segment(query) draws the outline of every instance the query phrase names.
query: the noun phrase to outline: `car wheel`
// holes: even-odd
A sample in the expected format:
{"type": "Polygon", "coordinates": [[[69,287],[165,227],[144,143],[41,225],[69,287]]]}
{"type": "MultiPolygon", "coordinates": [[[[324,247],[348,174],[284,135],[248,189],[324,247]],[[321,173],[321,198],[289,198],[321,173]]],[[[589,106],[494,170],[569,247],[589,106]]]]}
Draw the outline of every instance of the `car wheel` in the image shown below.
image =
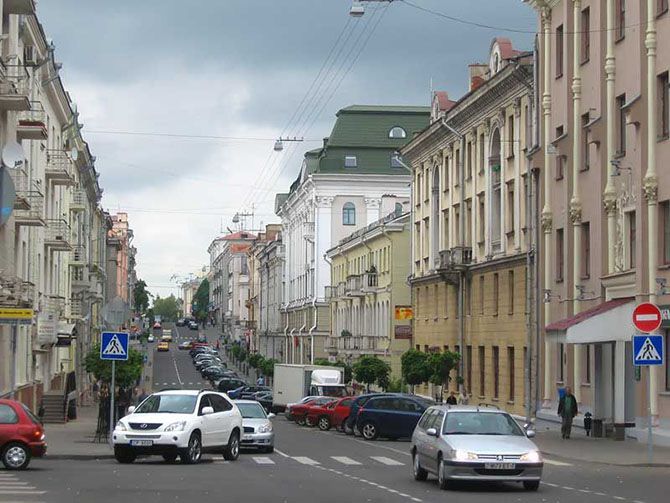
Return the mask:
{"type": "Polygon", "coordinates": [[[306,424],[306,417],[304,416],[299,416],[301,417],[296,417],[295,422],[300,426],[305,426],[306,424]]]}
{"type": "Polygon", "coordinates": [[[309,427],[314,427],[315,425],[315,424],[311,418],[307,416],[305,416],[305,425],[309,427]]]}
{"type": "Polygon", "coordinates": [[[129,464],[134,462],[136,458],[136,454],[130,449],[118,446],[115,446],[114,451],[114,455],[117,462],[123,464],[129,464]]]}
{"type": "Polygon", "coordinates": [[[234,461],[238,459],[240,450],[240,443],[239,432],[234,431],[229,439],[228,445],[226,447],[223,452],[224,459],[230,461],[234,461]]]}
{"type": "Polygon", "coordinates": [[[30,452],[25,445],[13,442],[15,443],[9,443],[2,452],[2,462],[6,469],[11,470],[23,470],[29,465],[31,457],[30,452]]]}
{"type": "Polygon", "coordinates": [[[438,485],[441,490],[445,490],[449,488],[451,482],[446,478],[445,473],[445,467],[444,462],[440,457],[438,460],[438,485]]]}
{"type": "Polygon", "coordinates": [[[321,431],[328,431],[331,427],[331,422],[329,417],[325,416],[321,416],[318,420],[318,426],[321,431]]]}
{"type": "Polygon", "coordinates": [[[413,454],[413,475],[415,480],[420,481],[425,481],[427,478],[427,471],[423,469],[420,465],[419,456],[415,451],[413,454]]]}
{"type": "Polygon", "coordinates": [[[371,422],[365,422],[361,428],[361,433],[365,440],[374,440],[379,437],[379,432],[375,424],[371,422]]]}
{"type": "Polygon", "coordinates": [[[274,451],[274,446],[270,446],[265,448],[264,447],[264,452],[267,453],[273,453],[274,451]]]}
{"type": "Polygon", "coordinates": [[[192,433],[189,439],[188,445],[186,449],[180,454],[181,462],[185,464],[195,464],[199,462],[201,458],[202,454],[202,447],[200,435],[197,433],[192,433]]]}
{"type": "Polygon", "coordinates": [[[162,455],[163,459],[168,463],[174,463],[178,455],[176,454],[178,453],[170,453],[168,454],[164,454],[162,455]]]}
{"type": "Polygon", "coordinates": [[[529,491],[536,491],[538,490],[540,485],[540,481],[524,481],[523,483],[524,489],[528,490],[529,491]]]}

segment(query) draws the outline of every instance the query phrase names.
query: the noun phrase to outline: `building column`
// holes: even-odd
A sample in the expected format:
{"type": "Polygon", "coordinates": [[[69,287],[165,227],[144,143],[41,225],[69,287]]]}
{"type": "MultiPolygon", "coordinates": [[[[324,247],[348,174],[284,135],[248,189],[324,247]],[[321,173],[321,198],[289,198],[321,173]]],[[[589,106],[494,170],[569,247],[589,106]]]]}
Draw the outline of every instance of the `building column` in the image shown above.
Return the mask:
{"type": "Polygon", "coordinates": [[[606,147],[607,162],[606,166],[608,173],[603,199],[607,216],[607,234],[608,238],[607,253],[607,270],[610,274],[615,271],[616,243],[617,236],[616,223],[616,212],[617,208],[616,193],[613,176],[613,171],[610,166],[610,162],[614,160],[616,152],[615,129],[614,117],[616,116],[615,77],[616,68],[614,51],[615,39],[615,0],[607,0],[606,27],[606,36],[607,40],[605,64],[606,84],[606,147]]]}
{"type": "Polygon", "coordinates": [[[614,380],[614,394],[613,398],[614,406],[614,423],[623,423],[625,420],[625,409],[626,391],[625,387],[626,381],[626,353],[625,342],[617,340],[614,346],[614,368],[612,368],[614,380]]]}
{"type": "MultiPolygon", "coordinates": [[[[522,161],[520,140],[521,138],[521,100],[519,97],[514,104],[514,115],[513,119],[515,123],[514,131],[515,135],[512,140],[513,142],[510,147],[514,153],[515,164],[514,179],[514,207],[507,211],[514,211],[514,247],[516,251],[521,251],[521,193],[521,161],[522,161]]],[[[529,184],[530,182],[530,170],[529,172],[529,184]]]]}
{"type": "Polygon", "coordinates": [[[490,230],[491,217],[490,212],[491,205],[490,200],[492,192],[491,188],[490,169],[490,124],[487,122],[484,127],[484,164],[485,191],[484,200],[484,222],[485,256],[489,258],[492,254],[492,250],[490,230]]]}

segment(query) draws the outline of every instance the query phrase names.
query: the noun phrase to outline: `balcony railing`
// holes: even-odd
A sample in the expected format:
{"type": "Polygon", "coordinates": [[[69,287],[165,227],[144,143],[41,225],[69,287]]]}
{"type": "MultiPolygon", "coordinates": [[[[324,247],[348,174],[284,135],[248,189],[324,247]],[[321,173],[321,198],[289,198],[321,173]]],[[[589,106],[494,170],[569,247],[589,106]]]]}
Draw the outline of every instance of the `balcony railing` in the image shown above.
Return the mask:
{"type": "Polygon", "coordinates": [[[42,103],[38,101],[32,101],[30,104],[30,110],[24,111],[19,113],[17,119],[17,140],[44,140],[48,138],[48,130],[46,125],[47,117],[42,103]]]}
{"type": "Polygon", "coordinates": [[[15,186],[16,196],[14,207],[14,212],[15,224],[19,226],[44,226],[45,224],[43,217],[44,201],[44,197],[38,186],[34,182],[30,180],[27,172],[21,168],[9,168],[8,170],[11,176],[15,186]]]}
{"type": "Polygon", "coordinates": [[[9,111],[25,111],[30,110],[29,89],[29,76],[24,65],[6,65],[6,73],[5,77],[0,83],[0,110],[9,111]]]}
{"type": "Polygon", "coordinates": [[[74,189],[72,193],[72,198],[70,204],[70,210],[74,212],[81,212],[85,211],[88,201],[86,191],[83,189],[74,189]]]}
{"type": "Polygon", "coordinates": [[[45,170],[45,177],[56,185],[71,185],[75,183],[74,174],[74,163],[69,153],[58,149],[49,149],[47,152],[47,162],[45,170]]]}
{"type": "Polygon", "coordinates": [[[360,296],[364,295],[363,288],[363,275],[353,275],[347,277],[346,284],[346,295],[351,296],[360,296]]]}
{"type": "Polygon", "coordinates": [[[440,252],[439,263],[439,268],[443,270],[453,269],[454,270],[464,269],[472,263],[472,247],[454,247],[448,250],[444,250],[440,252]]]}
{"type": "Polygon", "coordinates": [[[377,291],[378,287],[378,276],[377,272],[367,272],[362,275],[363,290],[367,292],[373,292],[377,291]]]}
{"type": "Polygon", "coordinates": [[[325,289],[325,297],[326,301],[334,300],[337,299],[337,286],[326,286],[325,289]]]}
{"type": "Polygon", "coordinates": [[[66,221],[62,219],[50,219],[46,221],[47,226],[45,234],[45,246],[57,251],[67,251],[71,250],[70,242],[71,238],[71,232],[70,227],[66,221]]]}
{"type": "Polygon", "coordinates": [[[339,298],[344,298],[346,295],[346,282],[340,282],[336,287],[336,296],[339,298]]]}
{"type": "Polygon", "coordinates": [[[79,298],[74,297],[68,300],[68,313],[67,318],[72,320],[79,319],[83,318],[83,301],[79,298]]]}
{"type": "Polygon", "coordinates": [[[32,308],[34,304],[34,300],[35,288],[34,284],[30,282],[17,277],[4,276],[0,278],[0,304],[5,306],[28,307],[32,308]]]}
{"type": "Polygon", "coordinates": [[[376,336],[360,335],[361,336],[337,337],[330,337],[328,340],[326,345],[328,349],[334,349],[339,351],[357,353],[357,354],[374,353],[383,353],[388,345],[388,339],[386,338],[376,336]]]}
{"type": "Polygon", "coordinates": [[[85,266],[87,261],[86,248],[83,244],[77,244],[72,247],[70,265],[75,266],[85,266]]]}

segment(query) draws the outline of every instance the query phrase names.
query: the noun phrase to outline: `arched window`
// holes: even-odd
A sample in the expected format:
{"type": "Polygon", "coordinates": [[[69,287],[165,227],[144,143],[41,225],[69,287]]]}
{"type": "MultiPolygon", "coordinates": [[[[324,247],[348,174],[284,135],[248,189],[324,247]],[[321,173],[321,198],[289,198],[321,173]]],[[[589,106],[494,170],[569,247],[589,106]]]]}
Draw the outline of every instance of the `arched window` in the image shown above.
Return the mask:
{"type": "Polygon", "coordinates": [[[348,202],[344,204],[342,211],[342,225],[356,225],[356,209],[354,203],[348,202]]]}
{"type": "Polygon", "coordinates": [[[490,196],[491,206],[490,215],[491,221],[489,226],[492,251],[497,254],[501,249],[501,218],[502,188],[501,178],[502,173],[501,156],[501,140],[500,131],[497,127],[492,135],[489,160],[490,178],[490,196]]]}
{"type": "Polygon", "coordinates": [[[402,203],[398,202],[396,202],[395,205],[394,212],[396,216],[400,216],[403,212],[403,207],[402,203]]]}
{"type": "Polygon", "coordinates": [[[398,139],[402,139],[407,137],[406,131],[401,127],[398,126],[394,126],[389,132],[389,138],[398,139]]]}

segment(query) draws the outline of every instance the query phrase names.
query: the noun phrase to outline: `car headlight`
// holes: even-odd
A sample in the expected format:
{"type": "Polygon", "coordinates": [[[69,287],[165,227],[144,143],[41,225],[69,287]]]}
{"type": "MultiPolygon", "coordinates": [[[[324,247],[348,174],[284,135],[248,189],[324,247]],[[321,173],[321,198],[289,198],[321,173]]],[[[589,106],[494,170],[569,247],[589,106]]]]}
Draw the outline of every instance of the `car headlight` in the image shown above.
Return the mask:
{"type": "Polygon", "coordinates": [[[272,431],[273,429],[273,427],[271,423],[261,425],[258,429],[258,432],[261,433],[268,433],[272,431]]]}
{"type": "Polygon", "coordinates": [[[459,461],[468,461],[477,460],[478,458],[476,454],[471,452],[466,451],[461,449],[457,449],[452,452],[452,459],[459,461]]]}
{"type": "Polygon", "coordinates": [[[533,463],[537,463],[541,461],[541,457],[539,451],[534,450],[528,452],[524,454],[519,458],[521,459],[519,460],[533,463]]]}
{"type": "Polygon", "coordinates": [[[121,421],[118,421],[115,427],[115,430],[124,431],[128,431],[128,429],[125,424],[121,421]]]}
{"type": "Polygon", "coordinates": [[[165,432],[180,431],[184,431],[187,422],[185,421],[180,421],[169,424],[164,430],[165,432]]]}

